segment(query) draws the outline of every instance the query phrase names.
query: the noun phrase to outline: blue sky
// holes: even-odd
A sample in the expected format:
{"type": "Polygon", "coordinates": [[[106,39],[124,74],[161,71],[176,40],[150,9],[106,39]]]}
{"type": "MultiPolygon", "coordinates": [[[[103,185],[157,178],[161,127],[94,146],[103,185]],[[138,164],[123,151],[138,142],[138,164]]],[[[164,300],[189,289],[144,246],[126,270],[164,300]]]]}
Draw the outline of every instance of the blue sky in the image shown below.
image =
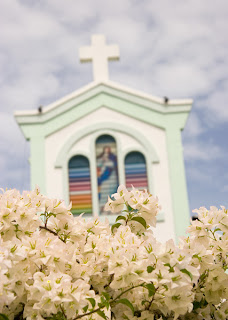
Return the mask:
{"type": "Polygon", "coordinates": [[[143,0],[139,1],[131,0],[114,1],[104,0],[39,0],[28,1],[8,0],[0,2],[0,168],[0,186],[22,189],[29,189],[29,143],[25,141],[13,117],[13,112],[17,110],[35,109],[40,105],[46,105],[92,81],[92,64],[79,64],[78,50],[80,46],[89,45],[92,34],[101,33],[106,35],[107,43],[120,45],[120,61],[109,64],[110,79],[133,88],[158,96],[173,98],[193,98],[195,102],[183,134],[183,143],[190,210],[201,206],[222,205],[228,206],[228,50],[228,2],[224,0],[184,0],[143,0]]]}

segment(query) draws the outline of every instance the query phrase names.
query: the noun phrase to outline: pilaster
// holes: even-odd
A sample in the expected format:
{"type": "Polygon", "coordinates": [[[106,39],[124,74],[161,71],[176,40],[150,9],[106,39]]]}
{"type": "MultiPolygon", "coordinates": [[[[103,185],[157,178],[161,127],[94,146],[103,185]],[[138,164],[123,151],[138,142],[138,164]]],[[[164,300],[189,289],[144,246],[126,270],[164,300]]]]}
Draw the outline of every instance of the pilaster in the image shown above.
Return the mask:
{"type": "Polygon", "coordinates": [[[184,236],[183,231],[186,229],[190,222],[189,213],[189,208],[186,181],[184,163],[182,145],[181,132],[178,128],[173,126],[169,126],[166,131],[167,135],[167,146],[169,162],[170,181],[172,197],[172,203],[174,215],[175,231],[177,240],[180,236],[184,236]]]}
{"type": "Polygon", "coordinates": [[[30,177],[30,186],[33,190],[36,184],[37,185],[39,186],[42,193],[45,194],[46,192],[46,182],[45,175],[46,177],[45,170],[45,140],[43,136],[32,136],[30,139],[30,166],[31,164],[30,172],[31,176],[30,177]]]}

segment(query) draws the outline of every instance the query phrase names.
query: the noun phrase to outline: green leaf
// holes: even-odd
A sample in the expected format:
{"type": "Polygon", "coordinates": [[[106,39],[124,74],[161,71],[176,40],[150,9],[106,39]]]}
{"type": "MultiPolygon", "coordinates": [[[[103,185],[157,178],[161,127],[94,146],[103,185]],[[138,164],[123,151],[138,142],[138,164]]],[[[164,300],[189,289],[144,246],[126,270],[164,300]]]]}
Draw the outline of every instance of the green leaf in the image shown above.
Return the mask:
{"type": "Polygon", "coordinates": [[[207,306],[208,304],[208,302],[204,299],[202,297],[201,301],[194,301],[193,304],[193,310],[195,310],[199,308],[203,308],[207,306]]]}
{"type": "Polygon", "coordinates": [[[164,266],[168,266],[169,268],[169,272],[174,272],[174,267],[172,267],[169,263],[165,263],[167,264],[164,264],[164,266]]]}
{"type": "Polygon", "coordinates": [[[149,297],[153,296],[154,295],[156,291],[155,287],[153,283],[149,283],[151,284],[147,284],[144,286],[148,289],[149,293],[149,297]]]}
{"type": "Polygon", "coordinates": [[[186,269],[181,269],[180,271],[185,274],[186,274],[191,278],[189,279],[193,280],[193,276],[192,276],[191,272],[190,272],[186,269]]]}
{"type": "Polygon", "coordinates": [[[195,310],[201,307],[201,306],[200,302],[196,301],[193,301],[193,310],[195,310]]]}
{"type": "Polygon", "coordinates": [[[116,222],[120,220],[125,220],[126,222],[126,217],[122,215],[120,215],[116,218],[116,222]]]}
{"type": "Polygon", "coordinates": [[[156,269],[152,266],[147,266],[147,272],[150,273],[154,270],[156,269]]]}
{"type": "Polygon", "coordinates": [[[136,221],[143,225],[143,226],[146,230],[147,225],[145,219],[141,217],[134,217],[130,220],[132,221],[136,221]]]}
{"type": "Polygon", "coordinates": [[[47,213],[46,216],[48,220],[51,216],[57,217],[56,216],[56,214],[49,212],[51,213],[47,213]]]}
{"type": "MultiPolygon", "coordinates": [[[[59,311],[59,312],[56,313],[58,314],[53,314],[52,316],[45,318],[48,320],[66,320],[66,318],[63,313],[59,311]]],[[[22,318],[17,316],[13,319],[23,319],[23,316],[22,318]]]]}
{"type": "Polygon", "coordinates": [[[120,223],[116,223],[112,225],[111,231],[113,232],[114,229],[117,228],[123,224],[120,223]]]}
{"type": "Polygon", "coordinates": [[[109,302],[105,301],[107,302],[104,303],[107,310],[109,310],[110,306],[109,302]]]}
{"type": "Polygon", "coordinates": [[[110,305],[108,301],[103,297],[105,296],[101,296],[101,301],[102,302],[98,303],[99,308],[103,308],[105,306],[107,309],[108,310],[110,305]]]}
{"type": "Polygon", "coordinates": [[[165,284],[163,284],[163,286],[166,290],[167,292],[168,290],[168,286],[165,284]]]}
{"type": "Polygon", "coordinates": [[[128,203],[127,208],[127,210],[130,212],[134,210],[128,203]]]}
{"type": "Polygon", "coordinates": [[[9,320],[7,316],[4,314],[0,313],[0,320],[9,320]]]}
{"type": "Polygon", "coordinates": [[[108,302],[110,299],[110,295],[106,292],[102,292],[102,294],[105,298],[108,302]]]}
{"type": "Polygon", "coordinates": [[[200,263],[202,260],[202,259],[198,254],[195,254],[194,253],[193,258],[197,258],[199,261],[200,263]]]}
{"type": "Polygon", "coordinates": [[[134,308],[132,304],[128,299],[124,298],[124,299],[117,300],[116,303],[120,303],[125,305],[131,309],[134,316],[134,308]]]}
{"type": "Polygon", "coordinates": [[[97,312],[98,315],[102,317],[102,318],[106,320],[107,318],[104,312],[105,311],[99,310],[97,312]]]}
{"type": "Polygon", "coordinates": [[[91,303],[92,307],[93,308],[94,308],[96,304],[95,299],[91,298],[87,298],[87,300],[91,303]]]}
{"type": "Polygon", "coordinates": [[[86,313],[88,309],[88,305],[86,305],[83,309],[84,312],[86,313]]]}

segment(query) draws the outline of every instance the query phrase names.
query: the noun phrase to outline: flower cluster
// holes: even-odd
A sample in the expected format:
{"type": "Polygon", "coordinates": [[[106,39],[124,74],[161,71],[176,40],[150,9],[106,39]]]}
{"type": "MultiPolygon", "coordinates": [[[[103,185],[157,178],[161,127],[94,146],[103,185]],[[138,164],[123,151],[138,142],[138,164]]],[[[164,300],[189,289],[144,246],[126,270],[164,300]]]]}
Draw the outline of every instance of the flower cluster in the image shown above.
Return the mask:
{"type": "Polygon", "coordinates": [[[110,319],[127,320],[210,319],[228,319],[228,276],[226,272],[228,267],[228,211],[222,206],[220,210],[212,206],[209,210],[202,208],[196,211],[198,219],[192,222],[188,229],[189,237],[181,238],[177,246],[171,239],[165,243],[158,242],[155,238],[151,227],[156,227],[156,216],[160,209],[157,198],[146,191],[140,191],[133,188],[129,191],[124,186],[120,186],[115,194],[108,199],[105,209],[114,213],[120,213],[114,225],[110,226],[107,220],[104,224],[96,218],[87,221],[81,216],[74,217],[63,201],[48,198],[40,193],[38,188],[31,192],[20,193],[16,190],[2,191],[0,195],[0,319],[75,320],[79,319],[92,320],[110,319]]]}

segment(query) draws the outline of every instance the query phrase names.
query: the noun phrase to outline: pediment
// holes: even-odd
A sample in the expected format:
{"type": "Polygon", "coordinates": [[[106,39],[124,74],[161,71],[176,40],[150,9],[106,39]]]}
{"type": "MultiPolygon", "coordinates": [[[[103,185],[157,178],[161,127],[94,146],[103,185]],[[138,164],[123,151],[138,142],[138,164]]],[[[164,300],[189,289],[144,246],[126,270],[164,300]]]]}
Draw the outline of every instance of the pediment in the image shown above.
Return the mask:
{"type": "MultiPolygon", "coordinates": [[[[110,81],[98,83],[94,82],[43,108],[41,113],[39,110],[19,111],[14,114],[16,119],[27,139],[29,139],[29,134],[26,134],[23,127],[30,125],[46,126],[48,123],[52,122],[51,128],[55,131],[60,129],[61,125],[65,126],[72,122],[77,120],[78,117],[85,117],[88,113],[92,112],[101,106],[105,106],[121,113],[129,114],[129,116],[144,120],[150,123],[159,127],[164,127],[161,119],[168,114],[179,113],[188,114],[191,109],[192,100],[188,99],[182,100],[170,100],[165,102],[164,99],[152,96],[120,85],[110,81]]],[[[51,130],[47,130],[47,134],[51,134],[51,130]]]]}

